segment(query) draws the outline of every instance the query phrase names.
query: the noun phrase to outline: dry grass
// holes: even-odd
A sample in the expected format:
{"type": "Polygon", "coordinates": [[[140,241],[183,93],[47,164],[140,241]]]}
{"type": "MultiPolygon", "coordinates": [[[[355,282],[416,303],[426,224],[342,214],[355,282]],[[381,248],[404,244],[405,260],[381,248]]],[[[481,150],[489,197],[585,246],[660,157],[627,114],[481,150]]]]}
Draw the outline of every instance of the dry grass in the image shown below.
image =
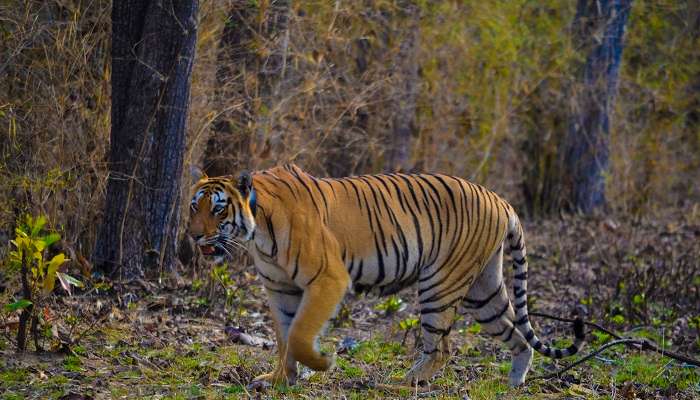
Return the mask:
{"type": "MultiPolygon", "coordinates": [[[[250,20],[250,38],[241,45],[247,60],[227,66],[220,38],[231,21],[230,2],[203,1],[188,125],[187,165],[205,165],[216,157],[234,173],[240,168],[257,169],[292,160],[321,176],[382,171],[393,132],[395,104],[402,101],[400,45],[415,22],[401,2],[316,2],[292,5],[284,31],[270,31],[275,2],[261,2],[250,20]],[[210,138],[218,139],[221,151],[204,155],[210,138]],[[227,134],[221,135],[222,126],[229,126],[227,134]]],[[[560,139],[566,128],[567,102],[576,77],[572,65],[582,57],[572,47],[567,35],[574,8],[556,2],[537,4],[526,1],[504,4],[438,2],[419,6],[417,59],[420,79],[416,101],[416,128],[409,159],[415,169],[451,173],[470,178],[497,190],[517,205],[524,205],[523,184],[536,193],[544,187],[560,139]]],[[[0,6],[0,141],[0,231],[6,236],[20,212],[47,214],[53,226],[62,231],[67,245],[90,258],[104,193],[110,120],[109,48],[110,11],[108,2],[9,1],[0,6]]],[[[686,1],[664,4],[635,3],[630,23],[612,137],[612,165],[608,186],[612,209],[635,213],[655,212],[699,201],[697,185],[686,184],[699,178],[698,96],[697,22],[697,11],[686,1]]]]}

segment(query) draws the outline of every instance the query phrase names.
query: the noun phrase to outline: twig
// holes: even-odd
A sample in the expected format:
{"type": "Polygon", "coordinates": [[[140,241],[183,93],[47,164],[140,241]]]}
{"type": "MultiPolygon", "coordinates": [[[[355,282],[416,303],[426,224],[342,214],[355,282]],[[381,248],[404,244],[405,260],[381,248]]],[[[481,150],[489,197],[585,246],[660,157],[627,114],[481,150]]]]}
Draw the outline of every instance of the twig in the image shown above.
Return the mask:
{"type": "MultiPolygon", "coordinates": [[[[629,347],[641,350],[649,350],[678,361],[698,367],[700,367],[700,361],[660,348],[653,342],[647,339],[624,338],[608,329],[598,324],[587,321],[583,321],[585,325],[592,327],[609,335],[617,339],[606,344],[582,358],[559,370],[549,374],[534,376],[528,380],[547,379],[559,376],[559,375],[599,354],[608,348],[616,345],[623,344],[629,347]]],[[[528,315],[546,318],[563,322],[574,323],[575,319],[564,318],[543,313],[532,312],[528,315]]]]}
{"type": "MultiPolygon", "coordinates": [[[[574,319],[555,316],[549,314],[537,312],[529,312],[528,314],[531,316],[541,317],[568,323],[574,323],[575,321],[574,319]]],[[[600,325],[599,324],[583,320],[584,324],[588,326],[592,327],[609,335],[617,339],[622,339],[622,337],[600,325]]]]}
{"type": "Polygon", "coordinates": [[[605,350],[610,347],[621,344],[626,344],[630,343],[641,344],[641,340],[637,339],[620,339],[608,343],[584,357],[576,361],[561,369],[556,371],[549,374],[533,376],[527,380],[533,381],[531,380],[548,379],[559,376],[563,373],[603,352],[605,350]]]}

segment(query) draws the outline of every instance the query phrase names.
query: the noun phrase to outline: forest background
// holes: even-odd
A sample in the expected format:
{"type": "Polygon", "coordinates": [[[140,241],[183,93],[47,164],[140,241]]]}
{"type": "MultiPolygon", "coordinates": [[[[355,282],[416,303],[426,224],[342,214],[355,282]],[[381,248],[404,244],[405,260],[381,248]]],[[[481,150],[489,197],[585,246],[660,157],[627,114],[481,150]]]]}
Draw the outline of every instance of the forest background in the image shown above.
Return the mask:
{"type": "MultiPolygon", "coordinates": [[[[173,271],[188,275],[192,257],[182,256],[189,200],[190,166],[198,166],[211,175],[230,174],[293,162],[319,177],[395,171],[425,171],[458,175],[496,191],[511,202],[533,229],[543,228],[543,244],[567,229],[555,221],[573,225],[572,242],[589,232],[625,242],[602,252],[626,266],[613,272],[604,257],[591,261],[589,251],[574,243],[569,248],[573,255],[585,253],[586,262],[603,264],[600,281],[614,275],[615,286],[605,293],[580,292],[589,299],[599,295],[607,301],[596,316],[626,315],[626,326],[661,318],[671,326],[683,319],[684,350],[698,353],[700,321],[694,301],[700,294],[697,238],[700,233],[700,35],[700,2],[685,0],[615,2],[628,5],[621,57],[608,110],[610,124],[600,143],[610,162],[602,172],[605,203],[583,208],[572,195],[571,166],[566,159],[591,87],[585,77],[592,50],[605,41],[605,27],[584,18],[596,1],[310,1],[306,2],[201,0],[196,16],[196,39],[186,123],[177,230],[178,257],[161,269],[137,271],[137,275],[168,280],[173,271]],[[633,246],[653,246],[672,236],[673,243],[654,253],[633,246]],[[676,277],[666,281],[658,276],[672,270],[676,277]],[[635,299],[644,292],[644,308],[635,299]],[[643,279],[639,287],[624,282],[643,279]],[[647,305],[661,301],[664,310],[647,305]]],[[[110,133],[112,129],[112,4],[107,1],[50,1],[0,2],[0,242],[8,243],[25,214],[46,216],[49,229],[61,232],[60,250],[71,256],[67,268],[91,280],[100,227],[110,214],[105,206],[110,170],[110,133]]],[[[1,246],[0,259],[7,259],[11,247],[1,246]]]]}

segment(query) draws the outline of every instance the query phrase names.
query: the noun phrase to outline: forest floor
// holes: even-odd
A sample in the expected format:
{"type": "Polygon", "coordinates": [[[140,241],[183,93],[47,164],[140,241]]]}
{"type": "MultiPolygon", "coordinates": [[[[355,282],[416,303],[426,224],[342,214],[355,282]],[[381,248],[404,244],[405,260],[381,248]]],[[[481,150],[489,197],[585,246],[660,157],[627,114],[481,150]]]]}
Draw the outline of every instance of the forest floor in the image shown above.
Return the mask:
{"type": "MultiPolygon", "coordinates": [[[[655,353],[616,346],[555,378],[528,381],[523,387],[511,388],[507,385],[510,354],[499,344],[480,333],[480,326],[467,318],[457,322],[450,336],[452,347],[450,361],[427,387],[392,389],[385,387],[404,375],[416,357],[416,309],[411,289],[385,299],[350,295],[322,342],[322,348],[339,352],[335,370],[317,374],[304,369],[299,383],[290,388],[249,385],[254,376],[271,370],[275,357],[271,323],[265,311],[265,297],[252,268],[224,267],[199,272],[200,278],[182,277],[176,285],[142,281],[129,287],[99,281],[74,296],[56,296],[44,315],[54,329],[46,328],[45,348],[63,343],[63,351],[17,354],[12,341],[12,320],[6,319],[0,338],[0,399],[37,398],[80,399],[103,398],[397,398],[518,399],[523,398],[700,399],[700,369],[655,353]]],[[[598,322],[623,336],[652,339],[661,347],[700,359],[700,248],[700,225],[696,214],[681,213],[656,221],[566,218],[526,224],[530,269],[529,310],[568,317],[573,307],[583,305],[589,315],[585,319],[598,322]]],[[[563,346],[570,342],[571,328],[565,324],[533,317],[533,324],[541,338],[563,346]]],[[[552,372],[577,359],[554,361],[536,355],[529,378],[552,372]]],[[[609,336],[589,329],[583,355],[611,340],[609,336]]]]}

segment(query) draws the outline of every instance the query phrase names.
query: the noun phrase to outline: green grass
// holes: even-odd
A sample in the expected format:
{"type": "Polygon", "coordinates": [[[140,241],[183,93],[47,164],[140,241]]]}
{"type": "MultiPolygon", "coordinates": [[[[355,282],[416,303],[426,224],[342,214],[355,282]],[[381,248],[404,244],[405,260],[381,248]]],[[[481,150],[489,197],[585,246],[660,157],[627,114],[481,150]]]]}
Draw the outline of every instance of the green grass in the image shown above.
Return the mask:
{"type": "MultiPolygon", "coordinates": [[[[153,397],[175,399],[245,398],[250,390],[246,387],[252,377],[272,369],[276,358],[276,351],[235,345],[215,347],[196,344],[183,346],[175,343],[156,349],[142,348],[132,340],[125,340],[123,332],[111,331],[107,336],[107,347],[103,336],[94,344],[85,343],[79,351],[82,356],[68,355],[57,363],[42,361],[32,368],[7,368],[0,372],[0,393],[4,393],[4,398],[20,398],[30,392],[44,398],[58,398],[79,382],[81,387],[91,387],[96,377],[92,371],[99,370],[103,380],[102,393],[112,397],[153,397]],[[39,371],[53,371],[42,381],[35,372],[39,371]]],[[[667,358],[647,353],[633,353],[623,348],[610,349],[601,355],[608,363],[594,359],[566,373],[581,381],[577,384],[567,384],[560,381],[534,381],[521,388],[510,388],[507,384],[511,361],[508,353],[492,345],[488,338],[466,331],[461,338],[452,338],[457,344],[450,363],[433,378],[430,389],[437,398],[460,398],[467,393],[471,399],[518,399],[541,398],[555,394],[559,398],[609,398],[609,388],[614,385],[619,389],[629,381],[641,386],[641,394],[651,396],[660,391],[673,390],[692,396],[700,394],[700,370],[681,367],[667,358]]],[[[403,378],[413,362],[414,348],[399,345],[400,334],[395,337],[378,335],[369,340],[360,341],[356,348],[336,358],[336,370],[324,373],[315,373],[300,380],[296,386],[268,388],[261,396],[267,398],[328,398],[338,393],[350,399],[375,399],[391,397],[413,397],[413,392],[402,389],[392,392],[364,387],[375,383],[391,384],[403,378]]],[[[536,354],[530,376],[550,371],[553,361],[536,354]]],[[[591,348],[605,343],[609,338],[598,334],[592,342],[591,348]]],[[[324,348],[332,352],[332,340],[324,342],[324,348]]],[[[558,369],[573,360],[565,360],[554,364],[558,369]]]]}
{"type": "Polygon", "coordinates": [[[616,363],[618,367],[614,375],[615,381],[623,383],[630,382],[640,383],[655,388],[666,389],[672,386],[679,390],[683,390],[700,385],[700,370],[696,369],[678,367],[671,359],[664,357],[654,357],[646,355],[632,355],[616,363]]]}
{"type": "Polygon", "coordinates": [[[8,369],[4,371],[0,372],[0,381],[2,384],[11,383],[21,383],[27,380],[29,376],[29,370],[21,368],[16,369],[8,369]]]}

